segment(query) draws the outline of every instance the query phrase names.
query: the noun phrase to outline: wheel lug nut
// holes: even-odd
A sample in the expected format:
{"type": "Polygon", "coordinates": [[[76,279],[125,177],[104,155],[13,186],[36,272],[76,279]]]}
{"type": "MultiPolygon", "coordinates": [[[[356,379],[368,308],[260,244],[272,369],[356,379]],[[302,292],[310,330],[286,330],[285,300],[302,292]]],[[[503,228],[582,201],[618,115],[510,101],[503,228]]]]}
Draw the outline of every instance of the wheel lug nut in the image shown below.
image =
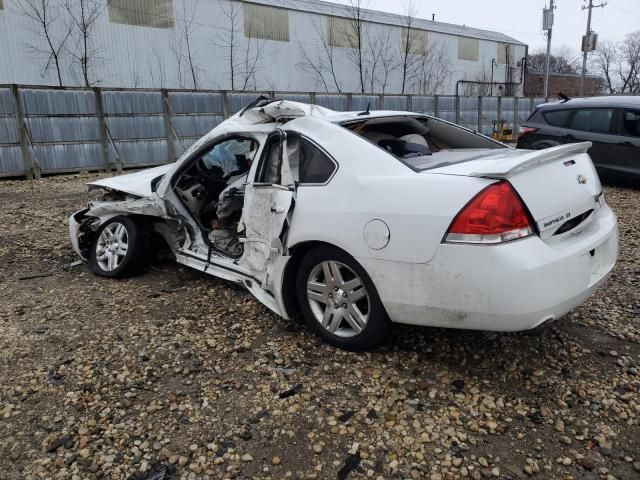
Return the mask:
{"type": "Polygon", "coordinates": [[[342,308],[347,308],[347,304],[345,303],[343,303],[342,306],[342,308]]]}
{"type": "Polygon", "coordinates": [[[331,294],[330,292],[328,295],[329,298],[332,298],[333,296],[332,292],[331,294]]]}
{"type": "Polygon", "coordinates": [[[336,287],[338,286],[334,287],[334,291],[338,292],[336,291],[338,291],[338,287],[336,287]]]}
{"type": "Polygon", "coordinates": [[[347,293],[345,292],[344,291],[342,295],[345,299],[347,297],[347,293]]]}

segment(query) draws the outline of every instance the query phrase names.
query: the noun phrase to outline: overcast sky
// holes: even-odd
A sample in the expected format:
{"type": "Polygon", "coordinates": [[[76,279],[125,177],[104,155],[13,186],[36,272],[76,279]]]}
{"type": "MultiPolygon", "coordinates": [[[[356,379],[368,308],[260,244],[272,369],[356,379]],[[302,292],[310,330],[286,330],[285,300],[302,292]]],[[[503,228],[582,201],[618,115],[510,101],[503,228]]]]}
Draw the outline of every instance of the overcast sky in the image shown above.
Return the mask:
{"type": "MultiPolygon", "coordinates": [[[[434,12],[438,21],[464,25],[501,32],[528,44],[531,51],[546,47],[546,37],[541,30],[543,9],[548,0],[517,0],[509,2],[501,0],[415,0],[420,17],[429,19],[434,12]]],[[[609,39],[622,40],[626,34],[640,30],[640,0],[606,0],[607,5],[603,8],[594,8],[592,18],[592,29],[599,34],[599,39],[609,39]]],[[[579,53],[581,38],[586,29],[587,13],[580,8],[589,1],[583,0],[555,0],[556,7],[552,43],[553,49],[565,45],[579,53]]],[[[373,9],[403,14],[404,0],[368,0],[368,5],[373,9]]],[[[350,3],[345,0],[329,0],[339,3],[350,3]]],[[[594,0],[594,4],[600,4],[602,0],[594,0]]]]}

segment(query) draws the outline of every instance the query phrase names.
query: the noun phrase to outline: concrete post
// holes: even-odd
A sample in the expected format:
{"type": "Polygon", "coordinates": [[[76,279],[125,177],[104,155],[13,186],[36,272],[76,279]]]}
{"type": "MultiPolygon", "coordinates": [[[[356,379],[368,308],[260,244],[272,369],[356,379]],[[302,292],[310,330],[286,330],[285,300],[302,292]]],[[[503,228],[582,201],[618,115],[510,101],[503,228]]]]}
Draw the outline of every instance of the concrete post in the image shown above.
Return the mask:
{"type": "Polygon", "coordinates": [[[171,113],[167,89],[161,89],[161,91],[163,102],[163,106],[164,122],[166,139],[167,145],[168,163],[174,162],[176,158],[174,140],[175,140],[171,121],[171,113]]]}
{"type": "Polygon", "coordinates": [[[109,143],[106,120],[104,113],[104,107],[102,99],[101,89],[98,86],[93,88],[95,98],[96,108],[96,112],[99,125],[100,137],[103,155],[103,161],[105,166],[105,170],[108,174],[111,170],[111,164],[109,156],[109,143]]]}
{"type": "Polygon", "coordinates": [[[16,122],[19,138],[22,158],[25,175],[27,179],[40,179],[40,172],[39,168],[36,168],[36,164],[29,150],[29,141],[28,134],[25,123],[25,117],[23,111],[19,92],[16,84],[12,84],[11,88],[14,104],[14,109],[16,116],[16,122]]]}

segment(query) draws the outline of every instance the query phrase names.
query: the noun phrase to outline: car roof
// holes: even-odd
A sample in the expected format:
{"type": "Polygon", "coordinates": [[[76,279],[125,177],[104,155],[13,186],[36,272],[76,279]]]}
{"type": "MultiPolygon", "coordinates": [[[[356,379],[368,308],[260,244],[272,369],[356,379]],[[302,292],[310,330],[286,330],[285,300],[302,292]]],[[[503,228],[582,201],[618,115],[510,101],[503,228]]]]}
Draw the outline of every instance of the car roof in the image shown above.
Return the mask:
{"type": "Polygon", "coordinates": [[[580,98],[573,98],[566,101],[561,101],[545,103],[537,106],[537,108],[545,110],[551,110],[573,108],[598,107],[621,107],[640,108],[640,96],[630,96],[604,96],[580,98]]]}

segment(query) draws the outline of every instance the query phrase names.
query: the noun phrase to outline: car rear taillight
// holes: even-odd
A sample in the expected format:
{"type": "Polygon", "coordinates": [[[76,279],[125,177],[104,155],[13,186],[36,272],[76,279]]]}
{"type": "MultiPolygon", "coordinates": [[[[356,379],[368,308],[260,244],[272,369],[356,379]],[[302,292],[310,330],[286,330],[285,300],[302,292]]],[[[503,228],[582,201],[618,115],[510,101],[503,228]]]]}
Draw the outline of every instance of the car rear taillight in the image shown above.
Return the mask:
{"type": "Polygon", "coordinates": [[[521,200],[507,181],[500,181],[487,187],[475,196],[456,216],[448,230],[444,240],[453,243],[468,243],[491,244],[501,243],[529,236],[534,232],[531,220],[521,200]]]}
{"type": "Polygon", "coordinates": [[[519,138],[528,133],[532,133],[537,131],[538,129],[539,128],[521,126],[519,129],[518,138],[519,138]]]}

